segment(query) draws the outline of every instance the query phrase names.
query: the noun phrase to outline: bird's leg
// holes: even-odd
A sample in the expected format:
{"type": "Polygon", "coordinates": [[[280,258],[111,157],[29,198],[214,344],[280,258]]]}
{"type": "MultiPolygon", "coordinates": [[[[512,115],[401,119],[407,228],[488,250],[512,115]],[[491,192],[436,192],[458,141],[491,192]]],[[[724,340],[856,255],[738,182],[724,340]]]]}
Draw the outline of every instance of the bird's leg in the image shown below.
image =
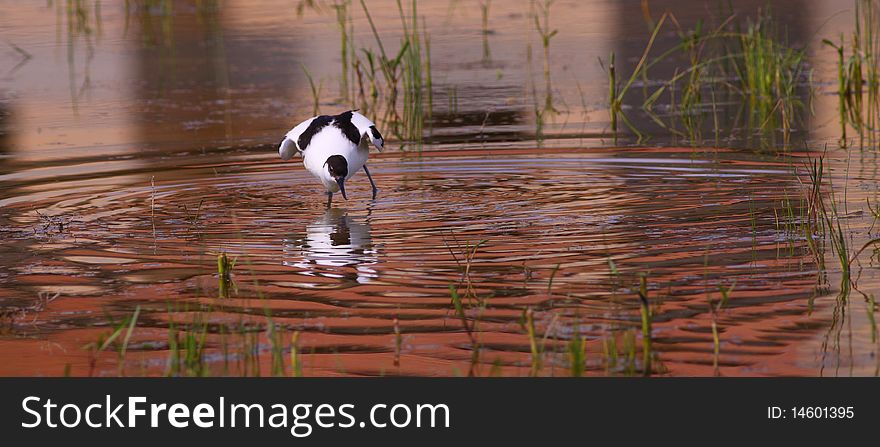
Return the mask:
{"type": "Polygon", "coordinates": [[[328,199],[327,200],[327,206],[329,209],[330,205],[331,207],[333,194],[332,192],[328,192],[327,195],[328,199]]]}
{"type": "Polygon", "coordinates": [[[378,189],[375,184],[367,167],[365,163],[363,167],[363,168],[371,184],[372,188],[372,199],[375,199],[378,191],[378,189]]]}

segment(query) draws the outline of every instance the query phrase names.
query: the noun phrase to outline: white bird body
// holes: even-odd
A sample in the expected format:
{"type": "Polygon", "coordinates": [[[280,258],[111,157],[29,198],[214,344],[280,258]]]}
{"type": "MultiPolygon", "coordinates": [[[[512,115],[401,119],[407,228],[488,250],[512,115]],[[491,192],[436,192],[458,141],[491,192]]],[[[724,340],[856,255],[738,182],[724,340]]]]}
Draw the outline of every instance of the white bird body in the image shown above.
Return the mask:
{"type": "MultiPolygon", "coordinates": [[[[288,160],[299,151],[302,155],[305,168],[322,183],[332,199],[332,193],[339,192],[343,184],[363,168],[370,177],[366,164],[369,154],[368,140],[380,150],[384,147],[384,140],[372,122],[357,111],[351,111],[333,116],[322,115],[314,117],[302,122],[288,132],[278,148],[281,159],[288,160]],[[341,156],[345,161],[333,160],[335,156],[341,156]]],[[[376,187],[370,179],[375,195],[376,187]]]]}
{"type": "Polygon", "coordinates": [[[284,264],[302,269],[310,275],[339,277],[344,281],[356,279],[357,283],[367,283],[376,278],[377,274],[373,267],[377,263],[376,250],[373,246],[369,219],[352,218],[344,211],[337,208],[326,209],[325,214],[312,223],[305,226],[305,235],[295,235],[284,240],[284,264]],[[343,267],[351,267],[343,270],[337,270],[343,267]],[[351,269],[356,270],[356,275],[351,269]]]}

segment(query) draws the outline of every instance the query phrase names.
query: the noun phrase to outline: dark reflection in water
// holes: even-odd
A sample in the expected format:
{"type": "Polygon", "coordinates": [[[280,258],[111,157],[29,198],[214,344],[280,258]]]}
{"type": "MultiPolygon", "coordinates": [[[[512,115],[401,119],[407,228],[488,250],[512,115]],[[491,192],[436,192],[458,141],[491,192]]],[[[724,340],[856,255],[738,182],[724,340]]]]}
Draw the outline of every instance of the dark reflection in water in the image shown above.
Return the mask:
{"type": "Polygon", "coordinates": [[[352,218],[345,209],[333,208],[328,210],[318,219],[306,226],[304,236],[283,240],[285,258],[282,264],[302,269],[302,274],[326,276],[339,279],[343,286],[354,284],[366,284],[378,277],[378,273],[373,267],[378,261],[378,253],[373,246],[369,216],[364,220],[352,218]]]}

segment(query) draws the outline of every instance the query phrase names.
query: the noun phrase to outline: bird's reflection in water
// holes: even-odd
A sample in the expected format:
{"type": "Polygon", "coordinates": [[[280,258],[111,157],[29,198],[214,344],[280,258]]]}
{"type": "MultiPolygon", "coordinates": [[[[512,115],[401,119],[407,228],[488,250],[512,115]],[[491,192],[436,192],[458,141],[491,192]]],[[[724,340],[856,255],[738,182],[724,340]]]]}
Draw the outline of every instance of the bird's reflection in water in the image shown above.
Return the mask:
{"type": "Polygon", "coordinates": [[[338,278],[345,282],[366,283],[377,277],[377,272],[371,267],[377,263],[376,251],[373,247],[371,237],[371,229],[368,221],[350,217],[345,210],[334,208],[328,210],[317,220],[306,226],[305,236],[284,239],[285,265],[302,269],[304,274],[338,278]]]}

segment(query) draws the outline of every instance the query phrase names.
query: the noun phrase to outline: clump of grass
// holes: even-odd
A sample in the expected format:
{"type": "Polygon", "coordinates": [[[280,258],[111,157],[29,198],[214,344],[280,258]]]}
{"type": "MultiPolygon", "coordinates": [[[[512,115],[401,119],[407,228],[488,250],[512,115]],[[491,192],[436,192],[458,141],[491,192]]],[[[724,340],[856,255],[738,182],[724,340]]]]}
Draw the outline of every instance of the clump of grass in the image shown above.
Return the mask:
{"type": "Polygon", "coordinates": [[[284,354],[284,348],[283,343],[284,333],[269,317],[266,331],[268,340],[270,345],[271,357],[271,372],[272,376],[277,377],[285,376],[284,354]]]}
{"type": "Polygon", "coordinates": [[[401,0],[396,0],[407,45],[404,55],[403,72],[403,83],[404,89],[402,125],[407,139],[421,143],[424,120],[423,114],[424,110],[423,106],[425,85],[425,78],[424,71],[426,63],[422,54],[424,50],[418,24],[417,1],[412,0],[410,7],[411,15],[408,22],[401,0]]]}
{"type": "Polygon", "coordinates": [[[537,9],[534,15],[534,24],[540,38],[543,51],[543,73],[545,84],[545,97],[544,112],[555,112],[553,97],[552,92],[550,62],[550,47],[551,39],[558,34],[558,30],[550,28],[550,15],[551,7],[556,0],[544,0],[540,1],[532,0],[537,9]]]}
{"type": "Polygon", "coordinates": [[[541,347],[538,342],[537,337],[534,320],[534,311],[529,307],[524,313],[525,325],[529,341],[531,357],[530,376],[534,377],[538,375],[542,368],[542,356],[541,347]]]}
{"type": "Polygon", "coordinates": [[[479,362],[480,352],[480,343],[477,334],[477,326],[479,318],[475,319],[473,323],[469,323],[461,298],[455,285],[450,284],[449,287],[452,303],[456,314],[461,321],[463,327],[471,343],[471,358],[469,375],[472,376],[476,374],[476,368],[479,362]]]}
{"type": "Polygon", "coordinates": [[[717,320],[718,320],[718,315],[723,307],[726,306],[729,301],[730,292],[734,289],[736,283],[735,282],[728,287],[721,285],[719,287],[719,291],[721,295],[721,299],[716,303],[709,301],[709,307],[711,318],[711,325],[713,340],[713,369],[716,375],[719,375],[720,341],[720,337],[717,320]]]}
{"type": "Polygon", "coordinates": [[[582,336],[576,336],[571,339],[568,344],[568,349],[570,364],[571,375],[575,377],[580,377],[584,374],[586,365],[586,339],[582,336]]]}
{"type": "Polygon", "coordinates": [[[823,43],[835,49],[838,57],[837,66],[837,91],[839,98],[839,111],[841,131],[841,145],[845,147],[847,143],[847,126],[854,128],[862,140],[868,135],[873,144],[880,124],[880,32],[877,28],[880,23],[880,3],[876,0],[854,0],[855,26],[850,41],[850,56],[845,57],[846,45],[843,34],[839,36],[840,43],[836,44],[828,39],[823,39],[823,43]]]}
{"type": "Polygon", "coordinates": [[[302,377],[303,374],[302,369],[302,361],[300,357],[300,349],[299,342],[300,332],[297,331],[291,336],[290,351],[291,373],[293,377],[302,377]]]}
{"type": "MultiPolygon", "coordinates": [[[[364,0],[360,0],[361,5],[369,24],[378,48],[378,53],[366,48],[360,49],[365,58],[365,63],[356,58],[355,67],[358,78],[361,100],[375,112],[376,99],[380,96],[384,97],[384,113],[381,120],[391,130],[392,134],[403,140],[413,142],[417,147],[421,147],[425,117],[425,92],[431,88],[430,54],[428,33],[419,26],[417,0],[412,0],[405,8],[402,0],[397,0],[403,35],[399,50],[395,57],[389,57],[364,0]],[[384,80],[384,86],[380,88],[376,75],[377,67],[384,80]],[[370,82],[370,97],[366,97],[365,81],[370,82]],[[397,112],[398,100],[402,100],[402,115],[397,112]]],[[[429,108],[432,103],[432,93],[428,91],[429,108]]]]}
{"type": "Polygon", "coordinates": [[[118,375],[124,377],[124,369],[127,349],[140,312],[140,307],[138,304],[131,315],[121,320],[109,334],[102,333],[96,341],[85,345],[82,349],[87,349],[91,351],[90,362],[90,376],[93,375],[96,366],[98,353],[107,350],[110,346],[114,344],[119,337],[123,336],[121,343],[117,343],[117,353],[118,375]]]}
{"type": "MultiPolygon", "coordinates": [[[[824,236],[825,232],[825,205],[824,194],[822,190],[824,170],[824,159],[821,157],[810,160],[807,169],[809,176],[809,181],[805,189],[805,196],[802,200],[804,206],[800,207],[804,214],[800,220],[801,224],[801,229],[820,272],[825,270],[824,236]]],[[[794,212],[789,210],[789,219],[794,219],[794,212]]]]}
{"type": "Polygon", "coordinates": [[[787,146],[798,115],[805,107],[798,90],[809,78],[806,68],[804,50],[789,46],[776,29],[775,23],[767,11],[759,11],[758,20],[747,23],[745,31],[732,14],[714,28],[705,30],[700,20],[694,30],[684,32],[673,14],[666,13],[654,24],[651,36],[640,59],[624,84],[620,87],[613,61],[609,66],[609,105],[612,133],[618,134],[618,118],[622,119],[631,132],[641,141],[645,136],[633,126],[623,111],[624,99],[636,79],[642,79],[646,92],[641,108],[654,122],[674,135],[686,137],[695,143],[701,140],[704,115],[711,109],[714,117],[716,140],[719,134],[715,91],[719,90],[741,100],[748,117],[748,131],[753,130],[762,135],[773,135],[778,130],[782,132],[784,144],[787,146]],[[649,58],[658,34],[666,22],[672,22],[679,34],[680,42],[653,58],[649,58]],[[673,61],[674,75],[649,92],[648,70],[662,61],[673,61]],[[668,115],[662,118],[653,109],[654,104],[665,94],[669,95],[671,107],[668,115]],[[707,107],[706,90],[711,90],[712,107],[707,107]],[[682,66],[677,61],[683,57],[688,63],[682,66]],[[683,125],[685,132],[677,130],[679,122],[683,125]]]}
{"type": "MultiPolygon", "coordinates": [[[[612,52],[609,59],[609,65],[608,69],[610,86],[609,91],[609,109],[611,117],[612,135],[613,133],[615,143],[617,142],[618,128],[618,118],[622,119],[625,125],[638,137],[638,141],[642,140],[644,136],[633,124],[623,111],[624,98],[632,85],[640,75],[647,77],[645,70],[648,57],[654,45],[654,43],[663,25],[667,19],[668,14],[664,14],[655,26],[640,59],[627,80],[622,87],[618,87],[617,72],[615,61],[615,54],[612,52]]],[[[600,66],[602,62],[600,59],[600,66]]]]}
{"type": "Polygon", "coordinates": [[[839,120],[841,131],[840,143],[844,148],[847,143],[847,128],[849,112],[848,102],[851,80],[848,76],[852,75],[852,67],[848,67],[844,57],[845,47],[842,34],[840,38],[841,41],[839,46],[835,44],[829,39],[823,39],[823,43],[835,49],[838,55],[837,70],[837,84],[839,120]]]}
{"type": "Polygon", "coordinates": [[[623,350],[624,372],[627,376],[635,375],[637,370],[637,357],[636,338],[635,331],[629,330],[623,333],[623,350]]]}
{"type": "Polygon", "coordinates": [[[610,374],[610,372],[616,369],[618,361],[619,355],[616,341],[613,336],[603,338],[602,349],[603,347],[603,356],[606,375],[610,374]]]}
{"type": "Polygon", "coordinates": [[[809,232],[818,231],[829,239],[832,252],[837,258],[841,270],[842,280],[842,286],[848,291],[851,278],[850,271],[851,260],[849,255],[850,249],[848,239],[841,223],[842,219],[838,212],[832,188],[830,192],[830,197],[826,198],[826,194],[822,191],[825,169],[823,156],[809,161],[808,170],[810,184],[808,190],[808,227],[813,229],[809,232]]]}
{"type": "Polygon", "coordinates": [[[245,376],[260,377],[261,375],[260,353],[261,353],[259,338],[259,331],[248,327],[242,327],[240,330],[240,337],[242,341],[240,348],[241,355],[239,356],[241,363],[238,370],[245,376]]]}
{"type": "Polygon", "coordinates": [[[180,376],[201,377],[209,375],[209,370],[205,362],[205,353],[207,346],[207,339],[208,327],[201,312],[195,312],[192,321],[187,327],[179,327],[172,318],[169,322],[168,331],[168,359],[166,363],[165,376],[180,376]]]}
{"type": "Polygon", "coordinates": [[[230,259],[224,251],[217,256],[217,266],[219,286],[219,295],[223,298],[228,298],[229,296],[230,287],[234,288],[234,283],[232,279],[232,271],[235,265],[236,261],[234,258],[230,259]]]}

